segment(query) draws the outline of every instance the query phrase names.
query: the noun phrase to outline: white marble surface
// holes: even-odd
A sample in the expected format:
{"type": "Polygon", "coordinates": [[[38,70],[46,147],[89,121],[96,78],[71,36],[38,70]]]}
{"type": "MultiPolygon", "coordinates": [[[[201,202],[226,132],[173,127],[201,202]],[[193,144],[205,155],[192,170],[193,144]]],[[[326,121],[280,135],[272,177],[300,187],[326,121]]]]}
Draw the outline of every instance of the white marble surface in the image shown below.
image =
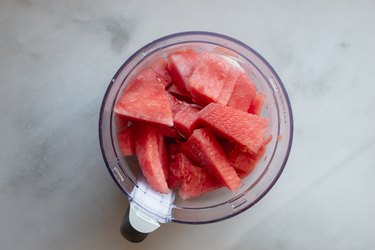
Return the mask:
{"type": "Polygon", "coordinates": [[[0,164],[0,249],[57,249],[289,249],[375,249],[375,80],[374,76],[375,54],[375,1],[367,1],[177,1],[80,1],[0,0],[0,7],[0,164]],[[120,236],[118,227],[127,202],[107,172],[99,149],[97,127],[100,103],[109,81],[121,63],[139,47],[152,40],[167,34],[187,30],[207,30],[230,35],[250,45],[263,55],[276,69],[288,89],[293,106],[295,122],[295,138],[291,156],[284,173],[272,191],[252,209],[234,218],[218,223],[198,226],[175,224],[164,225],[141,244],[129,243],[120,236]]]}

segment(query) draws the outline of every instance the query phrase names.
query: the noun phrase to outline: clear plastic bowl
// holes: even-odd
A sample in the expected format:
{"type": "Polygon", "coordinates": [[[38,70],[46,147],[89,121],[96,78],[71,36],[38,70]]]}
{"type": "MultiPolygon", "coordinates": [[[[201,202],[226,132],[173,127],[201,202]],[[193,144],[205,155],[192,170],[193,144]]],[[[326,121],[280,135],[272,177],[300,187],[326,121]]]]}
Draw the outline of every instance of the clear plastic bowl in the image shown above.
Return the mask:
{"type": "Polygon", "coordinates": [[[255,51],[244,43],[224,35],[207,32],[184,32],[166,36],[152,42],[135,52],[120,68],[111,81],[104,97],[100,113],[99,130],[100,143],[104,159],[107,167],[114,180],[122,191],[128,196],[130,202],[145,214],[148,218],[152,218],[161,223],[174,222],[196,224],[214,222],[232,217],[250,208],[262,198],[273,186],[282,172],[287,161],[291,147],[293,134],[293,122],[291,106],[285,89],[280,79],[269,63],[255,51]],[[237,60],[253,79],[259,91],[267,97],[261,116],[270,118],[270,127],[268,133],[272,138],[263,157],[259,162],[254,171],[245,179],[241,188],[235,193],[223,188],[194,199],[184,201],[172,192],[166,195],[159,194],[149,188],[143,177],[135,157],[122,157],[118,146],[113,108],[129,81],[139,71],[159,58],[184,47],[192,47],[198,50],[207,50],[228,55],[237,60]]]}

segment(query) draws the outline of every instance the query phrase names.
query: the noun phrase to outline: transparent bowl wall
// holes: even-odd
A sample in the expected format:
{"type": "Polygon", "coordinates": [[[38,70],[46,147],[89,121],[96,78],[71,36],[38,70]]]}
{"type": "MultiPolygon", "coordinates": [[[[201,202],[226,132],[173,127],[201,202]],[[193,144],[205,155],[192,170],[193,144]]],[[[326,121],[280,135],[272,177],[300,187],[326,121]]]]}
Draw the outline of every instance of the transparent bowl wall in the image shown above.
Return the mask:
{"type": "Polygon", "coordinates": [[[232,38],[219,34],[204,32],[185,32],[170,35],[159,39],[150,43],[133,54],[120,68],[110,83],[104,98],[100,114],[99,133],[101,147],[105,162],[111,175],[122,191],[128,196],[129,200],[146,214],[160,222],[204,223],[219,221],[236,215],[251,207],[263,197],[272,187],[279,177],[287,161],[291,146],[293,131],[293,124],[292,113],[289,100],[283,84],[271,66],[256,52],[248,46],[232,38]],[[115,120],[113,109],[114,105],[120,97],[130,80],[142,69],[161,57],[165,57],[169,52],[188,47],[198,50],[206,50],[230,56],[239,62],[255,82],[258,90],[266,96],[266,101],[261,116],[270,118],[270,127],[268,133],[272,138],[263,157],[259,162],[254,171],[244,180],[241,188],[235,193],[223,188],[194,199],[184,201],[174,194],[168,196],[157,194],[144,185],[139,185],[142,175],[135,157],[122,157],[117,143],[115,120]],[[140,191],[143,195],[141,200],[136,196],[134,191],[140,191]]]}

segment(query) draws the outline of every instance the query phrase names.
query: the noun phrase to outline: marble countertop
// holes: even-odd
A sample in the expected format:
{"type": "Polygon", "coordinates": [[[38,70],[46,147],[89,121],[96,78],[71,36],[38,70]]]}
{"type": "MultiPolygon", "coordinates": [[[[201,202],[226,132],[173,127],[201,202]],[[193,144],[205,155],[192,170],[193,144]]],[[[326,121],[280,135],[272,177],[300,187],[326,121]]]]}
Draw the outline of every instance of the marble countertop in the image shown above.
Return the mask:
{"type": "Polygon", "coordinates": [[[375,56],[375,1],[212,1],[86,1],[1,0],[0,5],[0,148],[0,250],[36,249],[235,249],[375,249],[375,214],[375,95],[374,74],[375,56]],[[289,161],[283,174],[269,194],[251,209],[231,219],[214,224],[198,225],[166,224],[152,234],[141,244],[128,243],[119,233],[119,224],[128,203],[107,172],[101,154],[98,141],[98,115],[102,98],[110,80],[119,66],[137,49],[152,40],[168,34],[188,30],[205,30],[226,34],[247,43],[265,57],[276,69],[288,90],[294,110],[295,138],[289,161]]]}

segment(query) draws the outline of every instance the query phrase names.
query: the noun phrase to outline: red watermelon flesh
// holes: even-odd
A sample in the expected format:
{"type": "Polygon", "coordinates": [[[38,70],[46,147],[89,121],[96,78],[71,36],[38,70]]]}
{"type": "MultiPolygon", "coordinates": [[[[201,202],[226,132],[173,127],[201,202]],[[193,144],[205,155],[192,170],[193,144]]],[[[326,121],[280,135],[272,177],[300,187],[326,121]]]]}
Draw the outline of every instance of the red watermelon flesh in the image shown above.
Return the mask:
{"type": "Polygon", "coordinates": [[[173,117],[168,95],[164,88],[165,87],[156,80],[156,74],[151,69],[143,70],[126,89],[119,100],[115,105],[114,112],[118,114],[126,117],[131,120],[138,120],[161,124],[169,126],[173,126],[173,117]]]}
{"type": "Polygon", "coordinates": [[[217,133],[223,137],[247,148],[251,153],[257,153],[259,149],[264,142],[264,137],[269,125],[269,120],[249,113],[219,104],[214,103],[210,103],[198,113],[199,121],[213,129],[217,133]]]}
{"type": "Polygon", "coordinates": [[[259,93],[260,92],[256,92],[255,96],[248,111],[248,112],[253,114],[258,115],[261,113],[265,100],[265,96],[264,95],[259,93]]]}
{"type": "Polygon", "coordinates": [[[178,193],[181,198],[185,200],[192,198],[197,197],[206,193],[217,189],[223,186],[221,183],[204,168],[199,167],[187,162],[184,167],[185,173],[184,179],[182,180],[180,188],[178,193]]]}
{"type": "Polygon", "coordinates": [[[260,114],[266,97],[257,91],[251,79],[230,55],[225,56],[208,52],[199,53],[191,49],[185,49],[170,54],[167,60],[161,57],[132,79],[114,108],[119,148],[124,156],[136,154],[143,174],[152,188],[162,193],[168,192],[169,188],[177,190],[183,200],[196,197],[224,186],[233,191],[237,191],[241,184],[241,179],[249,175],[263,155],[270,138],[264,139],[269,120],[249,113],[260,114]],[[199,125],[207,128],[198,129],[199,125]]]}
{"type": "Polygon", "coordinates": [[[174,155],[182,152],[182,149],[180,143],[176,142],[175,143],[171,143],[166,145],[168,155],[174,155]]]}
{"type": "Polygon", "coordinates": [[[173,115],[174,115],[181,110],[187,106],[189,106],[189,104],[176,98],[176,97],[170,94],[168,94],[169,99],[171,108],[173,115]]]}
{"type": "Polygon", "coordinates": [[[150,68],[161,78],[160,81],[163,85],[167,87],[172,81],[171,77],[169,74],[168,65],[166,60],[162,58],[161,58],[157,60],[157,61],[150,65],[150,68]]]}
{"type": "Polygon", "coordinates": [[[253,154],[243,150],[241,147],[236,145],[231,152],[227,152],[227,157],[231,165],[236,171],[241,178],[242,179],[246,177],[252,172],[259,160],[263,155],[265,151],[265,146],[263,145],[260,147],[257,154],[253,154]]]}
{"type": "Polygon", "coordinates": [[[178,132],[174,127],[170,127],[163,125],[156,125],[156,126],[161,134],[165,137],[172,138],[181,138],[181,137],[178,132]]]}
{"type": "Polygon", "coordinates": [[[141,78],[146,80],[147,81],[151,81],[156,82],[160,84],[165,88],[169,85],[170,82],[169,82],[164,78],[159,75],[160,74],[156,72],[151,67],[146,68],[136,75],[135,79],[137,79],[141,78]]]}
{"type": "Polygon", "coordinates": [[[231,107],[247,112],[249,109],[256,92],[256,88],[255,86],[250,79],[246,74],[247,73],[242,73],[238,78],[231,96],[227,104],[227,106],[231,107]]]}
{"type": "Polygon", "coordinates": [[[168,88],[168,92],[169,92],[176,97],[181,100],[191,103],[192,101],[190,93],[184,90],[180,90],[176,85],[172,83],[168,88]]]}
{"type": "Polygon", "coordinates": [[[190,105],[184,107],[180,110],[174,115],[174,125],[179,132],[186,138],[188,138],[196,127],[198,126],[198,115],[199,110],[195,108],[190,105]]]}
{"type": "Polygon", "coordinates": [[[243,73],[244,75],[244,71],[239,64],[235,60],[231,58],[226,56],[221,56],[226,60],[233,66],[231,69],[231,76],[226,82],[216,102],[225,105],[227,105],[233,94],[233,92],[237,84],[239,76],[240,77],[243,73]]]}
{"type": "Polygon", "coordinates": [[[134,124],[133,123],[134,133],[135,149],[138,161],[144,176],[148,182],[151,187],[156,191],[163,193],[167,193],[169,190],[167,183],[168,171],[168,164],[165,144],[164,139],[162,135],[157,128],[151,125],[138,123],[134,124]]]}
{"type": "Polygon", "coordinates": [[[181,153],[176,153],[178,154],[170,154],[168,158],[169,158],[169,169],[167,182],[170,189],[173,189],[179,187],[184,178],[185,174],[184,173],[185,160],[187,160],[186,156],[181,153]]]}
{"type": "Polygon", "coordinates": [[[129,122],[128,119],[120,115],[116,114],[114,114],[114,118],[117,132],[118,133],[126,130],[128,127],[129,122]]]}
{"type": "Polygon", "coordinates": [[[250,153],[245,149],[237,144],[227,140],[223,139],[221,141],[221,145],[224,150],[231,165],[236,171],[240,178],[242,179],[248,176],[252,172],[259,161],[263,156],[266,150],[266,146],[271,140],[273,136],[269,136],[264,142],[264,143],[258,150],[257,154],[250,153]]]}
{"type": "Polygon", "coordinates": [[[204,106],[212,102],[218,102],[226,104],[229,99],[234,87],[234,85],[242,69],[233,59],[229,59],[223,56],[211,53],[201,53],[201,58],[189,80],[190,90],[193,100],[198,104],[204,106]]]}
{"type": "Polygon", "coordinates": [[[214,176],[221,183],[227,187],[234,192],[240,187],[241,181],[236,172],[230,165],[226,157],[224,152],[220,146],[214,135],[210,130],[206,128],[196,129],[189,138],[183,145],[183,153],[194,162],[200,166],[204,168],[214,176]]]}
{"type": "Polygon", "coordinates": [[[188,81],[194,70],[199,61],[199,54],[195,51],[191,49],[186,50],[173,53],[168,56],[168,65],[171,78],[175,85],[183,92],[188,92],[190,89],[188,81]]]}
{"type": "Polygon", "coordinates": [[[118,142],[120,149],[121,152],[123,156],[127,156],[134,155],[135,153],[135,148],[133,136],[133,131],[132,127],[128,127],[127,129],[123,131],[118,134],[118,142]]]}

